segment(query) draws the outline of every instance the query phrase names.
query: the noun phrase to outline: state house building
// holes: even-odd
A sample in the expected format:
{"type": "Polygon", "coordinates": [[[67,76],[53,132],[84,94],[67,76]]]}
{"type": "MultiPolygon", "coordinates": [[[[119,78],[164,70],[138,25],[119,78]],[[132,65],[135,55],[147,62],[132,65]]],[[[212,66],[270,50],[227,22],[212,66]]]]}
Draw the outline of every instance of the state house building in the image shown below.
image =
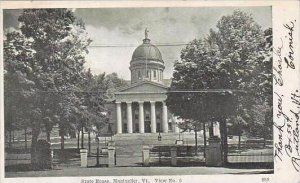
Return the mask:
{"type": "Polygon", "coordinates": [[[111,118],[116,122],[113,126],[116,134],[129,133],[156,133],[161,132],[165,133],[172,132],[178,132],[178,128],[176,124],[177,118],[173,116],[168,109],[165,102],[167,97],[166,93],[170,84],[165,84],[164,75],[164,70],[165,68],[161,53],[157,47],[151,43],[146,30],[145,33],[145,39],[143,39],[143,43],[134,50],[130,63],[131,79],[131,83],[129,86],[117,89],[115,93],[114,109],[111,118]]]}

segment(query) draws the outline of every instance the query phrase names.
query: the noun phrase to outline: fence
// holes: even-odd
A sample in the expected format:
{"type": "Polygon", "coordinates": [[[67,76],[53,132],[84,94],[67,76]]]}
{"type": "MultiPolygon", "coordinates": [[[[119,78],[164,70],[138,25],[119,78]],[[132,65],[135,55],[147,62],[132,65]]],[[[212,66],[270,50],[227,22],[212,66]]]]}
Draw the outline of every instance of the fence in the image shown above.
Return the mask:
{"type": "Polygon", "coordinates": [[[228,154],[228,162],[231,163],[272,163],[274,161],[273,158],[273,154],[269,153],[258,153],[256,154],[228,154]]]}
{"type": "Polygon", "coordinates": [[[260,139],[250,139],[245,141],[241,141],[240,145],[236,144],[229,144],[228,147],[228,162],[231,163],[272,163],[274,162],[273,153],[273,141],[271,140],[264,141],[260,139]]]}
{"type": "Polygon", "coordinates": [[[204,159],[203,155],[204,155],[203,151],[203,147],[199,147],[200,150],[197,156],[196,157],[194,153],[195,151],[193,146],[176,145],[178,146],[154,146],[150,148],[149,155],[149,162],[151,166],[195,166],[204,165],[204,159]],[[174,149],[173,152],[173,156],[172,153],[172,149],[174,149]]]}
{"type": "Polygon", "coordinates": [[[98,151],[100,152],[91,152],[88,156],[88,162],[89,166],[93,166],[100,167],[108,166],[108,152],[107,148],[101,148],[103,149],[98,151]]]}
{"type": "Polygon", "coordinates": [[[6,153],[5,156],[5,166],[9,166],[22,165],[30,164],[31,162],[31,154],[10,154],[6,153]]]}

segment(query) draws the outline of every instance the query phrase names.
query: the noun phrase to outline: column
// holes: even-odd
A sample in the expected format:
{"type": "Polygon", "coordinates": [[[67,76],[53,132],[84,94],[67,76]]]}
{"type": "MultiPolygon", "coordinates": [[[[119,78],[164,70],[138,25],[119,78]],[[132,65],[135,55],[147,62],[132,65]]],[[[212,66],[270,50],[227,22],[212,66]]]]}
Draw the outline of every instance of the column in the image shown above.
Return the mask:
{"type": "Polygon", "coordinates": [[[166,102],[162,102],[162,129],[164,133],[167,133],[168,131],[168,112],[167,107],[165,103],[166,102]]]}
{"type": "Polygon", "coordinates": [[[121,102],[116,102],[117,110],[117,133],[121,134],[122,132],[122,121],[121,106],[121,102]]]}
{"type": "Polygon", "coordinates": [[[144,102],[142,101],[137,102],[139,103],[139,133],[144,133],[144,108],[143,106],[144,102]]]}
{"type": "Polygon", "coordinates": [[[156,116],[155,105],[155,101],[150,101],[151,107],[151,133],[156,133],[156,116]]]}
{"type": "Polygon", "coordinates": [[[127,129],[128,133],[132,133],[133,129],[132,122],[132,103],[130,102],[126,102],[127,104],[127,129]]]}

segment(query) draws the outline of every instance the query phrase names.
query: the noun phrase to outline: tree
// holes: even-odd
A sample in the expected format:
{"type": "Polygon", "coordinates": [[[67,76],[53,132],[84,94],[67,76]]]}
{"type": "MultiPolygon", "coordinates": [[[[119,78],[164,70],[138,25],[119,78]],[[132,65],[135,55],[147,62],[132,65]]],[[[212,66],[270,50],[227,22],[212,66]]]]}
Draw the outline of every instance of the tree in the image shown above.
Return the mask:
{"type": "Polygon", "coordinates": [[[236,111],[239,113],[235,116],[231,116],[228,121],[229,130],[231,135],[237,135],[238,137],[238,149],[240,149],[241,145],[241,137],[244,131],[242,130],[246,129],[247,123],[241,114],[243,113],[239,111],[236,111]]]}
{"type": "MultiPolygon", "coordinates": [[[[108,125],[109,122],[107,116],[106,117],[107,110],[105,107],[105,103],[109,100],[113,100],[114,98],[113,92],[119,87],[127,85],[127,83],[125,80],[118,78],[116,73],[109,74],[107,75],[104,73],[97,75],[93,75],[89,68],[83,75],[83,79],[80,85],[80,92],[76,92],[76,94],[79,99],[79,108],[82,110],[78,110],[76,114],[76,129],[78,133],[78,138],[77,145],[79,149],[80,143],[80,137],[79,135],[82,131],[81,144],[81,148],[84,148],[84,136],[83,134],[85,128],[88,133],[89,138],[91,132],[97,133],[98,135],[102,128],[108,125]]],[[[90,137],[88,143],[90,148],[90,137]]]]}
{"type": "Polygon", "coordinates": [[[85,80],[84,81],[81,85],[81,87],[84,91],[81,93],[77,93],[80,95],[81,101],[81,106],[79,106],[83,109],[82,111],[79,125],[78,129],[81,129],[78,131],[82,131],[81,146],[82,149],[83,147],[83,129],[85,128],[88,132],[89,139],[88,143],[90,148],[90,134],[93,130],[93,127],[99,128],[103,128],[102,127],[106,121],[104,120],[105,116],[103,114],[104,110],[105,112],[104,102],[105,104],[104,97],[106,87],[104,83],[104,80],[105,74],[102,74],[98,76],[93,76],[89,68],[88,70],[84,76],[85,80]]]}
{"type": "Polygon", "coordinates": [[[106,93],[105,92],[105,97],[107,100],[111,100],[115,99],[114,93],[116,92],[117,88],[126,86],[129,84],[126,81],[118,77],[117,73],[111,73],[106,75],[104,80],[106,93]]]}
{"type": "Polygon", "coordinates": [[[28,101],[28,105],[27,109],[31,111],[31,114],[24,117],[29,119],[32,132],[32,143],[31,148],[32,158],[32,163],[35,164],[35,149],[38,137],[42,129],[46,128],[49,133],[55,121],[59,123],[61,136],[69,132],[69,129],[74,128],[70,119],[77,106],[76,101],[76,96],[73,91],[78,89],[77,85],[82,79],[82,74],[84,70],[85,56],[88,52],[87,47],[90,43],[90,39],[88,39],[83,22],[74,16],[73,12],[67,9],[28,9],[23,11],[19,18],[21,32],[15,32],[7,34],[7,46],[4,51],[5,65],[5,69],[8,75],[15,72],[20,74],[25,86],[20,86],[19,94],[28,101]]]}
{"type": "Polygon", "coordinates": [[[261,102],[257,103],[259,104],[254,105],[250,112],[250,119],[248,124],[249,126],[249,133],[254,136],[260,137],[264,139],[264,147],[266,144],[266,139],[268,139],[272,138],[273,130],[272,132],[273,127],[272,112],[272,107],[267,104],[269,103],[265,102],[263,103],[261,102]]]}
{"type": "Polygon", "coordinates": [[[28,118],[22,118],[22,115],[26,115],[30,114],[30,108],[27,106],[25,106],[32,92],[22,92],[22,90],[31,90],[34,83],[26,78],[24,73],[30,69],[27,65],[26,62],[32,58],[32,53],[30,50],[30,44],[24,37],[20,32],[14,31],[6,34],[6,38],[4,42],[4,90],[5,99],[4,97],[5,109],[5,131],[9,133],[9,147],[11,147],[12,131],[25,128],[26,129],[29,124],[28,118]]]}
{"type": "Polygon", "coordinates": [[[235,11],[232,15],[224,16],[217,22],[217,31],[211,30],[207,38],[203,39],[194,40],[187,45],[181,52],[181,60],[175,63],[171,87],[167,100],[167,104],[175,114],[185,119],[192,119],[196,121],[216,121],[220,122],[220,127],[223,151],[223,159],[226,164],[227,160],[227,122],[230,117],[237,115],[237,106],[241,105],[243,110],[252,106],[255,102],[255,98],[263,98],[271,94],[268,86],[272,85],[272,70],[267,67],[260,68],[267,59],[264,55],[269,54],[267,50],[263,46],[266,42],[264,34],[259,25],[255,22],[251,16],[240,11],[235,11]],[[189,90],[189,92],[171,92],[175,90],[189,90]],[[202,92],[190,92],[194,90],[202,90],[202,92]],[[267,77],[267,80],[261,79],[267,77]],[[259,91],[265,90],[265,93],[259,91]]]}
{"type": "Polygon", "coordinates": [[[198,137],[198,131],[203,130],[204,142],[204,157],[206,157],[206,151],[205,153],[206,145],[206,127],[205,122],[200,123],[199,121],[195,121],[187,119],[186,120],[184,123],[180,123],[179,122],[178,127],[183,130],[182,132],[188,131],[192,131],[191,130],[195,132],[195,154],[197,157],[198,153],[198,140],[197,135],[198,137]]]}
{"type": "MultiPolygon", "coordinates": [[[[212,45],[209,45],[207,41],[200,39],[198,40],[193,40],[181,53],[181,60],[175,63],[173,76],[170,91],[168,93],[167,104],[172,112],[189,122],[192,120],[195,127],[198,129],[202,128],[206,122],[215,121],[219,121],[223,119],[224,115],[233,112],[231,102],[233,102],[231,94],[224,90],[219,93],[208,93],[204,91],[200,93],[191,91],[207,89],[219,89],[217,84],[221,83],[218,79],[218,72],[212,60],[216,52],[212,45]],[[177,92],[182,90],[184,92],[177,92]],[[219,116],[215,115],[219,113],[219,116]],[[190,92],[185,92],[187,90],[190,92]]],[[[196,136],[195,141],[197,142],[196,136]]]]}

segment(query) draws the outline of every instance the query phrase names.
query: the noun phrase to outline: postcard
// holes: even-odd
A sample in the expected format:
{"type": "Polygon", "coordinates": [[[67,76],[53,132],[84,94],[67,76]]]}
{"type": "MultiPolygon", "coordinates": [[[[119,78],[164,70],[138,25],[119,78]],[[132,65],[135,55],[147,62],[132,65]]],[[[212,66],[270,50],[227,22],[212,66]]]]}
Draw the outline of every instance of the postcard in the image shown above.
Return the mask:
{"type": "Polygon", "coordinates": [[[1,1],[0,5],[1,21],[0,37],[1,73],[1,118],[0,169],[1,183],[21,182],[136,183],[233,182],[294,183],[300,182],[299,122],[300,112],[299,41],[300,26],[299,1],[1,1]]]}

